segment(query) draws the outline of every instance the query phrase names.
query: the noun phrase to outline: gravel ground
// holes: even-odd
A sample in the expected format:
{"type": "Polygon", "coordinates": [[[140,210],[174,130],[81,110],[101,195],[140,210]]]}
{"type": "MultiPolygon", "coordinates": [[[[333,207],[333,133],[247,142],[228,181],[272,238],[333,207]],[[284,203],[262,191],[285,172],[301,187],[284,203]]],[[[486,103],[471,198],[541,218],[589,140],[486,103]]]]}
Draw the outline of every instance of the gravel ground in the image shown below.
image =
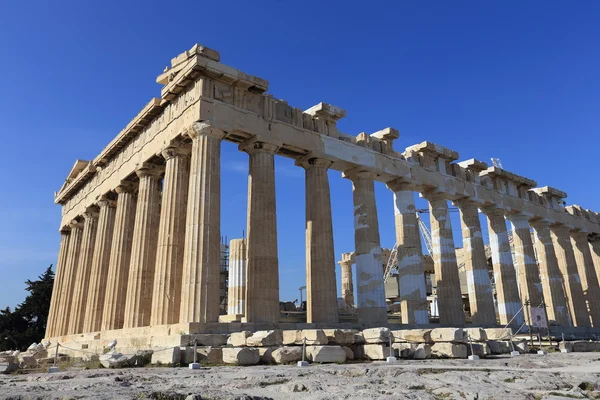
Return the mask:
{"type": "Polygon", "coordinates": [[[96,369],[91,370],[73,369],[53,374],[35,373],[12,375],[0,375],[0,399],[76,399],[83,398],[106,399],[226,399],[402,399],[539,399],[600,398],[600,353],[553,353],[546,356],[528,355],[513,358],[501,357],[476,361],[460,360],[400,360],[394,365],[383,362],[336,365],[314,365],[304,368],[294,366],[209,367],[194,371],[183,368],[137,368],[116,370],[96,369]]]}

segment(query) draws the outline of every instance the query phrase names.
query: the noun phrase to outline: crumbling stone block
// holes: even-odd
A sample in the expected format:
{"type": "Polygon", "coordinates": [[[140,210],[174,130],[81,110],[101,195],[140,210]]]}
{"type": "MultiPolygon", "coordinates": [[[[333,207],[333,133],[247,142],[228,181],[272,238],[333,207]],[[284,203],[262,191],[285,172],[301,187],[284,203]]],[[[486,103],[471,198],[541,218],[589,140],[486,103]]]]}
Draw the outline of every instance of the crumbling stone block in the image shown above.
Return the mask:
{"type": "Polygon", "coordinates": [[[268,331],[260,331],[256,332],[246,339],[246,345],[251,347],[272,346],[278,346],[282,345],[283,339],[281,331],[277,330],[272,330],[268,331]]]}
{"type": "Polygon", "coordinates": [[[431,352],[433,356],[441,358],[467,358],[467,349],[464,344],[450,343],[440,342],[442,343],[435,343],[431,348],[431,352]]]}
{"type": "Polygon", "coordinates": [[[280,364],[285,364],[294,363],[302,359],[302,347],[281,347],[272,351],[271,355],[275,363],[280,364]]]}
{"type": "Polygon", "coordinates": [[[346,351],[340,346],[334,345],[332,346],[306,346],[307,355],[310,361],[317,363],[338,363],[346,361],[346,351]]]}
{"type": "Polygon", "coordinates": [[[363,346],[365,358],[371,360],[385,360],[390,354],[390,348],[385,345],[381,344],[365,344],[363,346]]]}
{"type": "Polygon", "coordinates": [[[239,347],[237,348],[223,348],[223,362],[227,364],[246,365],[254,365],[260,363],[260,355],[259,350],[255,348],[245,347],[239,347]]]}
{"type": "Polygon", "coordinates": [[[327,337],[328,341],[328,344],[335,344],[342,345],[355,344],[355,336],[358,331],[353,330],[333,329],[324,329],[323,331],[327,337]]]}
{"type": "Polygon", "coordinates": [[[302,330],[300,337],[301,341],[299,342],[302,343],[302,339],[306,338],[307,345],[315,346],[320,345],[328,345],[328,339],[323,330],[319,329],[310,329],[308,330],[302,330]]]}
{"type": "Polygon", "coordinates": [[[152,355],[151,362],[153,364],[159,364],[176,366],[180,365],[180,347],[176,347],[174,348],[165,350],[161,349],[156,350],[152,355]]]}
{"type": "Polygon", "coordinates": [[[392,337],[392,343],[393,341],[393,336],[390,330],[384,327],[378,328],[372,328],[363,330],[362,333],[366,343],[369,344],[385,343],[389,343],[390,337],[392,337]]]}
{"type": "Polygon", "coordinates": [[[465,330],[467,335],[467,341],[469,338],[474,342],[484,342],[488,340],[485,329],[479,328],[467,328],[463,330],[465,330]]]}
{"type": "Polygon", "coordinates": [[[243,332],[239,332],[231,333],[228,339],[227,344],[232,346],[235,347],[242,347],[247,345],[247,338],[251,336],[253,334],[249,331],[241,331],[243,332]]]}
{"type": "Polygon", "coordinates": [[[432,329],[411,329],[407,330],[401,330],[391,331],[394,336],[394,341],[397,342],[403,342],[403,341],[415,343],[432,343],[431,335],[432,329]]]}
{"type": "Polygon", "coordinates": [[[461,328],[434,328],[431,333],[431,337],[432,341],[436,343],[443,342],[462,343],[466,343],[467,339],[466,332],[461,328]]]}

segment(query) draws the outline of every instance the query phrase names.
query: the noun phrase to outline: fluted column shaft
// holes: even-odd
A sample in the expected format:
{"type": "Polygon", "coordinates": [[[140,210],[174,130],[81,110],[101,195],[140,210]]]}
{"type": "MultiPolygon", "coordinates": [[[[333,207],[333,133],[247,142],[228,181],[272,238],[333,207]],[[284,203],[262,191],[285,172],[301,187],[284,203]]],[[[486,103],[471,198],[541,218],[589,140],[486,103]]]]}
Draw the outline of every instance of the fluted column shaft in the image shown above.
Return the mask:
{"type": "Polygon", "coordinates": [[[70,315],[68,334],[75,334],[83,332],[83,326],[87,302],[92,260],[95,246],[95,241],[98,225],[98,213],[95,209],[84,212],[84,226],[81,247],[81,251],[77,268],[70,315]]]}
{"type": "Polygon", "coordinates": [[[184,246],[185,251],[183,268],[181,302],[179,323],[200,322],[217,322],[220,312],[220,159],[221,141],[225,134],[205,123],[196,123],[186,133],[192,138],[191,167],[189,181],[185,239],[184,246]]]}
{"type": "Polygon", "coordinates": [[[596,234],[591,234],[588,240],[592,258],[598,281],[600,282],[600,237],[596,234]]]}
{"type": "Polygon", "coordinates": [[[536,258],[534,246],[531,234],[531,228],[528,216],[520,214],[514,214],[507,217],[512,226],[513,247],[515,252],[515,256],[517,277],[521,294],[521,299],[524,305],[525,300],[529,300],[532,305],[537,306],[544,301],[543,293],[539,270],[536,258]]]}
{"type": "Polygon", "coordinates": [[[280,320],[279,301],[279,285],[277,239],[276,204],[274,161],[275,145],[259,142],[248,142],[240,146],[241,150],[246,151],[249,155],[249,163],[247,236],[247,272],[245,320],[252,323],[261,322],[276,323],[280,320]]]}
{"type": "Polygon", "coordinates": [[[524,319],[524,315],[520,310],[522,306],[511,251],[508,235],[505,217],[501,210],[490,210],[485,212],[488,218],[488,226],[492,259],[497,300],[499,321],[501,325],[506,325],[512,320],[511,325],[518,327],[522,325],[524,319]]]}
{"type": "Polygon", "coordinates": [[[354,222],[355,236],[355,255],[357,286],[357,303],[359,323],[369,326],[379,326],[387,324],[387,310],[383,277],[380,238],[374,188],[374,174],[366,171],[353,171],[345,173],[345,177],[349,178],[353,185],[354,222]]]}
{"type": "Polygon", "coordinates": [[[496,312],[482,233],[479,215],[478,205],[468,200],[461,200],[454,202],[460,211],[466,279],[472,320],[472,325],[489,326],[497,324],[496,312]]]}
{"type": "Polygon", "coordinates": [[[86,306],[83,328],[83,333],[100,331],[104,305],[109,264],[116,209],[116,202],[105,198],[97,202],[100,208],[99,215],[97,233],[95,243],[90,275],[89,289],[87,294],[88,298],[86,306]]]}
{"type": "Polygon", "coordinates": [[[589,315],[593,327],[600,327],[600,287],[594,266],[594,262],[592,256],[589,246],[588,237],[588,232],[571,231],[571,241],[584,295],[587,302],[589,315]]]}
{"type": "Polygon", "coordinates": [[[68,250],[65,262],[65,269],[63,283],[61,286],[60,300],[57,306],[57,322],[56,326],[57,330],[56,336],[60,336],[67,335],[69,327],[69,322],[71,318],[71,308],[77,268],[81,251],[81,245],[83,233],[83,223],[73,220],[69,225],[71,230],[68,250]]]}
{"type": "MultiPolygon", "coordinates": [[[[570,326],[572,323],[567,305],[562,276],[558,265],[558,261],[556,256],[548,222],[539,220],[537,221],[532,221],[530,225],[534,228],[535,236],[535,242],[539,264],[540,278],[546,310],[549,321],[554,321],[557,325],[570,326]]],[[[539,304],[532,303],[532,307],[537,307],[539,304]]]]}
{"type": "Polygon", "coordinates": [[[61,237],[60,245],[56,267],[56,272],[53,287],[47,324],[45,337],[48,338],[57,336],[58,310],[62,306],[60,303],[60,295],[65,277],[65,270],[70,237],[70,229],[63,229],[60,231],[61,237]]]}
{"type": "Polygon", "coordinates": [[[333,243],[333,226],[331,208],[330,189],[327,171],[332,161],[315,158],[310,158],[299,163],[305,170],[306,238],[307,323],[327,323],[334,324],[338,322],[338,314],[334,248],[333,243]]]}
{"type": "Polygon", "coordinates": [[[433,254],[437,296],[440,324],[450,326],[460,326],[464,325],[464,313],[462,305],[462,297],[453,235],[447,200],[434,194],[429,195],[425,194],[424,197],[429,201],[433,254]]]}
{"type": "Polygon", "coordinates": [[[246,260],[247,255],[246,248],[246,239],[231,239],[229,247],[229,259],[228,282],[228,315],[243,315],[245,311],[246,281],[246,269],[247,265],[246,260]]]}
{"type": "Polygon", "coordinates": [[[156,261],[150,325],[156,325],[171,324],[179,322],[180,313],[184,254],[186,214],[188,195],[190,163],[189,150],[177,143],[161,152],[166,161],[166,167],[164,179],[156,261]]]}
{"type": "Polygon", "coordinates": [[[133,184],[125,183],[120,185],[115,189],[117,196],[116,212],[107,277],[106,290],[103,311],[101,329],[103,331],[123,328],[126,298],[129,276],[132,245],[137,201],[133,184]]]}
{"type": "Polygon", "coordinates": [[[354,298],[353,275],[352,268],[353,262],[348,262],[340,261],[339,264],[341,268],[341,288],[342,296],[345,302],[346,306],[350,307],[354,307],[354,298]]]}
{"type": "Polygon", "coordinates": [[[396,240],[398,256],[398,273],[399,293],[401,309],[402,324],[429,324],[429,319],[425,280],[423,256],[414,198],[414,192],[403,183],[394,181],[387,186],[393,191],[396,240]]]}
{"type": "Polygon", "coordinates": [[[136,172],[139,178],[139,189],[134,227],[126,301],[125,305],[124,328],[130,328],[146,326],[150,324],[151,309],[156,260],[158,232],[160,213],[161,189],[161,175],[162,169],[154,165],[144,163],[136,172]]]}
{"type": "Polygon", "coordinates": [[[590,326],[590,319],[587,311],[587,307],[581,283],[581,278],[578,272],[574,253],[570,238],[568,227],[561,225],[550,225],[551,235],[555,250],[559,268],[563,277],[563,283],[568,301],[568,305],[574,326],[590,326]]]}

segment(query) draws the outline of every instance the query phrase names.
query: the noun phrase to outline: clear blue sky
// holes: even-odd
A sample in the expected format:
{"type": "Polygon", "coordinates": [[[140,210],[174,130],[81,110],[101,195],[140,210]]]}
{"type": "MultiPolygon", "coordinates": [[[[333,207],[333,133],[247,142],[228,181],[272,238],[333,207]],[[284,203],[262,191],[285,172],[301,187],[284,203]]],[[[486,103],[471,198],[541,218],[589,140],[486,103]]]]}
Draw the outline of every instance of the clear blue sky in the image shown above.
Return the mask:
{"type": "MultiPolygon", "coordinates": [[[[219,50],[223,63],[270,81],[270,93],[303,110],[322,101],[347,109],[347,117],[338,124],[344,133],[373,132],[390,125],[401,131],[396,150],[427,140],[458,150],[462,159],[499,157],[506,169],[568,192],[569,201],[600,212],[600,198],[598,157],[600,114],[600,3],[595,1],[511,1],[495,2],[461,1],[330,2],[316,1],[189,2],[121,1],[28,1],[3,0],[0,14],[0,132],[2,143],[2,192],[0,204],[0,306],[15,305],[24,299],[24,280],[38,276],[48,264],[55,263],[59,240],[60,207],[53,204],[53,192],[59,189],[76,158],[92,159],[161,88],[154,81],[173,57],[197,43],[219,50]]],[[[304,175],[289,159],[277,158],[278,225],[282,300],[293,300],[304,281],[304,175]]],[[[223,144],[222,234],[232,238],[240,236],[245,224],[247,156],[230,143],[223,144]]],[[[353,249],[353,221],[351,184],[332,171],[331,182],[336,254],[353,249]]],[[[392,247],[394,239],[392,197],[383,184],[376,185],[382,245],[392,247]]],[[[455,235],[460,233],[454,219],[455,235]]]]}

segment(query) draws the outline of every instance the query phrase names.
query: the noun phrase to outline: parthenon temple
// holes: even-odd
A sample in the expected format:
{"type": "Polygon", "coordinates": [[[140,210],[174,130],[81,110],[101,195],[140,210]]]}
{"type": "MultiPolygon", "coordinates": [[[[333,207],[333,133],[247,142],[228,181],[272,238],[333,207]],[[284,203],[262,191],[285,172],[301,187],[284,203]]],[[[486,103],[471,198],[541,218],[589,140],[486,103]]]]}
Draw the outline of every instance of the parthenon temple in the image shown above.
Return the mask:
{"type": "Polygon", "coordinates": [[[62,206],[61,240],[46,337],[64,342],[126,338],[147,344],[166,343],[173,336],[206,333],[221,333],[292,327],[377,327],[398,324],[412,327],[433,324],[444,326],[522,326],[525,316],[523,305],[544,305],[549,323],[556,326],[592,330],[600,327],[600,214],[575,205],[565,206],[565,192],[474,159],[459,161],[459,153],[428,141],[408,147],[400,153],[393,148],[400,132],[390,126],[373,133],[346,134],[339,131],[336,123],[346,115],[343,109],[322,102],[304,111],[266,93],[269,82],[222,64],[218,52],[198,44],[174,58],[157,80],[162,87],[159,98],[153,98],[125,128],[91,161],[77,160],[54,201],[62,206]],[[282,318],[279,295],[279,272],[274,157],[289,157],[305,172],[306,240],[306,313],[297,321],[282,318]],[[236,142],[249,159],[246,237],[223,243],[221,232],[221,141],[236,142]],[[334,253],[332,213],[328,170],[337,170],[352,183],[355,246],[339,260],[334,253]],[[424,256],[415,207],[416,195],[429,202],[432,253],[424,256]],[[382,254],[377,213],[395,215],[396,247],[382,254]],[[394,210],[377,210],[374,187],[376,181],[386,184],[394,199],[394,210]],[[449,210],[451,204],[459,210],[463,244],[458,258],[449,210]],[[488,221],[490,268],[482,233],[480,212],[488,221]],[[397,258],[390,277],[383,276],[393,251],[397,258]],[[342,301],[338,301],[335,273],[340,268],[342,301]],[[434,293],[436,301],[434,319],[430,298],[434,293]],[[465,282],[461,291],[460,264],[465,282]],[[395,305],[398,319],[391,318],[395,305]]]}

